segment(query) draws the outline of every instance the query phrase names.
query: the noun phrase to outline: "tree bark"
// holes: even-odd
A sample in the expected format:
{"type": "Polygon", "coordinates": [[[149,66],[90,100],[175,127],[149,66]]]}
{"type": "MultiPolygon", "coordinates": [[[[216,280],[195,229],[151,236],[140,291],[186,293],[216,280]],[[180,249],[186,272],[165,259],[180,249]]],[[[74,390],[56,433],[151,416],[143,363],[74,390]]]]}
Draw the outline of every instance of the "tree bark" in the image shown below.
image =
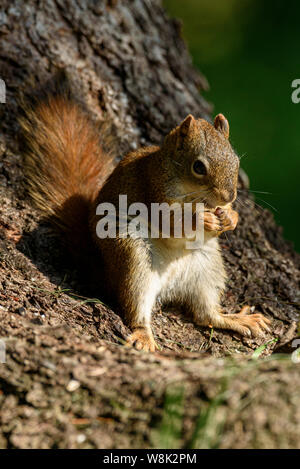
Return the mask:
{"type": "Polygon", "coordinates": [[[294,351],[299,309],[299,257],[283,239],[279,228],[268,211],[256,206],[240,179],[241,197],[235,208],[241,213],[237,230],[221,239],[229,281],[223,304],[227,312],[236,312],[247,303],[273,320],[272,333],[261,339],[245,339],[233,333],[207,330],[193,325],[177,310],[154,314],[154,332],[161,349],[156,355],[141,354],[120,346],[128,331],[118,316],[105,305],[79,295],[75,275],[63,260],[58,241],[49,227],[42,223],[23,190],[22,147],[18,142],[18,95],[46,82],[58,69],[67,69],[73,80],[78,97],[85,105],[95,121],[109,119],[113,124],[120,157],[127,151],[148,144],[159,144],[165,134],[188,114],[210,119],[211,107],[200,94],[207,86],[206,79],[194,69],[182,38],[180,23],[167,17],[158,0],[85,0],[2,0],[0,15],[0,78],[6,82],[6,104],[0,104],[0,229],[0,336],[6,348],[6,363],[0,365],[0,447],[163,447],[165,439],[164,421],[171,419],[170,402],[176,402],[178,413],[179,436],[174,434],[169,444],[174,447],[300,447],[300,386],[299,370],[288,355],[272,356],[273,352],[294,351]],[[260,359],[255,361],[248,358],[258,347],[264,345],[260,359]],[[199,416],[206,416],[201,428],[199,416]]]}

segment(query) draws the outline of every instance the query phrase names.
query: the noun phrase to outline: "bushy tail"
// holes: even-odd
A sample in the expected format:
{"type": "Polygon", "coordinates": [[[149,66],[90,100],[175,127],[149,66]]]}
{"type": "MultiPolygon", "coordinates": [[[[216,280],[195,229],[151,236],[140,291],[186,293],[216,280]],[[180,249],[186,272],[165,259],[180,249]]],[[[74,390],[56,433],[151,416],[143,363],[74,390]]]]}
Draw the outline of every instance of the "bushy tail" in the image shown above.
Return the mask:
{"type": "Polygon", "coordinates": [[[87,242],[89,210],[101,186],[113,169],[113,155],[103,151],[99,139],[106,135],[99,135],[94,125],[77,103],[62,93],[46,95],[41,99],[35,99],[33,105],[26,104],[24,116],[20,120],[25,139],[24,170],[28,191],[35,203],[51,221],[63,231],[66,240],[72,251],[81,250],[87,242]]]}

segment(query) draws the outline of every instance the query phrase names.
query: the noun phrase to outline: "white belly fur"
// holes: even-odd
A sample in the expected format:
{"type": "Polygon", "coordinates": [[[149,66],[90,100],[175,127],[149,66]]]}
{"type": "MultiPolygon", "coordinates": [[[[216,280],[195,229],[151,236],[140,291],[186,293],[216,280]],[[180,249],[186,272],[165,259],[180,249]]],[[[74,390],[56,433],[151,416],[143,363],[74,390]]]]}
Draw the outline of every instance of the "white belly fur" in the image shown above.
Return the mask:
{"type": "Polygon", "coordinates": [[[153,279],[153,285],[163,302],[169,302],[174,301],[183,303],[192,301],[201,302],[201,292],[203,292],[202,296],[210,296],[213,303],[218,302],[220,294],[224,289],[226,277],[220,252],[217,238],[210,238],[197,250],[186,250],[184,240],[167,239],[165,240],[151,240],[153,279]]]}

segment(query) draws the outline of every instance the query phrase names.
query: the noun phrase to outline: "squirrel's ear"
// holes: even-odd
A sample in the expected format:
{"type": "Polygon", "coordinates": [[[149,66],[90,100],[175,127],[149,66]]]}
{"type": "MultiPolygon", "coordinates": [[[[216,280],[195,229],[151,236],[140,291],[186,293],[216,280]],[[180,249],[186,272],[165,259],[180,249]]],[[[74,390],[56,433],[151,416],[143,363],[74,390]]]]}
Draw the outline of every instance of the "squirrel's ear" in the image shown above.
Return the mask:
{"type": "Polygon", "coordinates": [[[218,114],[215,118],[214,122],[214,126],[216,130],[220,131],[228,140],[229,137],[229,124],[227,120],[224,116],[223,114],[218,114]]]}
{"type": "Polygon", "coordinates": [[[180,125],[180,133],[182,136],[186,136],[189,132],[190,129],[192,125],[195,120],[193,116],[190,113],[183,121],[180,125]]]}

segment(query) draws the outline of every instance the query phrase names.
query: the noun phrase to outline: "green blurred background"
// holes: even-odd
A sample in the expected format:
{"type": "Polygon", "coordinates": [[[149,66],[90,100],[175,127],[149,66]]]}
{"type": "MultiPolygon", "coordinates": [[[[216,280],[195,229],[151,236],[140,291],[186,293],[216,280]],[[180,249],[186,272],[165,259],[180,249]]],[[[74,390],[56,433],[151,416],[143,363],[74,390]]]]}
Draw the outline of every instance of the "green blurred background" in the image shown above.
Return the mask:
{"type": "Polygon", "coordinates": [[[170,16],[180,18],[183,23],[183,34],[192,55],[195,66],[199,68],[208,80],[211,89],[205,94],[206,99],[214,104],[214,114],[221,112],[228,118],[231,130],[231,142],[240,156],[242,155],[241,164],[250,178],[250,190],[267,192],[270,194],[255,194],[256,202],[271,209],[278,223],[284,227],[284,236],[294,242],[296,249],[300,251],[299,195],[300,143],[299,135],[300,119],[300,104],[294,104],[291,99],[292,89],[291,82],[300,77],[300,2],[293,1],[247,0],[164,0],[164,4],[170,16]]]}

